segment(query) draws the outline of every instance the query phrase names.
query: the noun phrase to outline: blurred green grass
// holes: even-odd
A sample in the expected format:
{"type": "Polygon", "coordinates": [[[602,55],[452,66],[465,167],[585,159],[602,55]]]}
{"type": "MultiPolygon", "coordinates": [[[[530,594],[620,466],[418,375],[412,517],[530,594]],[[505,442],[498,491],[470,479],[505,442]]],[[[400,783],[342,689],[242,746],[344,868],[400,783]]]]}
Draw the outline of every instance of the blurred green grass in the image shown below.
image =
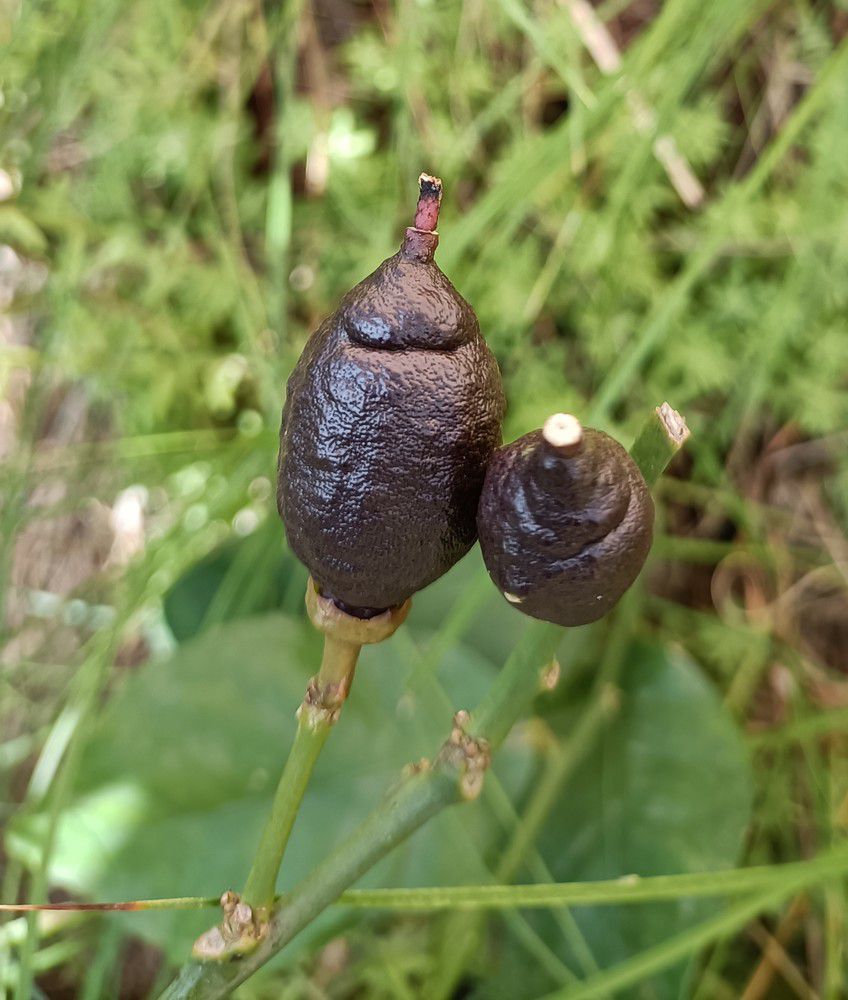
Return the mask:
{"type": "MultiPolygon", "coordinates": [[[[474,307],[503,369],[509,401],[508,438],[535,427],[553,410],[570,410],[630,441],[646,410],[666,398],[686,414],[694,433],[686,454],[660,488],[662,530],[646,583],[610,625],[574,633],[562,663],[578,680],[599,661],[616,683],[632,637],[684,648],[698,663],[751,747],[755,801],[740,861],[765,864],[810,856],[842,838],[846,816],[845,704],[848,375],[848,53],[845,3],[609,0],[593,10],[622,54],[621,68],[605,75],[584,5],[577,2],[283,2],[52,3],[0,5],[0,169],[9,194],[1,203],[0,378],[5,398],[0,425],[0,585],[7,607],[0,629],[3,822],[48,816],[37,861],[2,855],[3,899],[46,892],[50,851],[87,768],[86,747],[104,695],[124,685],[121,667],[168,649],[162,597],[206,556],[245,534],[277,545],[271,486],[282,386],[307,336],[344,291],[392,251],[413,207],[418,172],[437,172],[445,182],[439,262],[474,307]],[[133,560],[95,546],[98,527],[114,528],[117,497],[132,484],[142,486],[146,543],[133,560]],[[688,205],[676,189],[689,171],[698,183],[688,205]]],[[[843,885],[796,900],[700,955],[680,989],[700,997],[845,994],[843,885]],[[773,931],[784,952],[768,952],[773,931]]],[[[450,967],[450,918],[358,922],[350,931],[351,958],[327,983],[313,954],[243,995],[413,996],[450,967]]],[[[26,990],[34,969],[44,995],[145,995],[151,983],[116,985],[143,965],[107,922],[87,921],[37,943],[7,945],[0,926],[0,990],[26,990]]],[[[462,638],[497,664],[505,656],[512,611],[482,608],[479,565],[471,565],[417,601],[416,614],[436,635],[397,642],[398,656],[415,657],[404,641],[423,642],[421,677],[462,638]]],[[[277,563],[261,561],[245,594],[244,556],[199,614],[204,628],[255,610],[272,591],[291,615],[299,611],[299,574],[278,592],[277,563]]],[[[547,933],[515,919],[487,924],[488,948],[519,962],[515,983],[562,974],[547,933]]],[[[488,990],[481,955],[459,969],[466,989],[488,990]]],[[[563,916],[557,930],[580,955],[579,938],[563,916]]],[[[564,724],[552,713],[544,739],[561,740],[564,724]]],[[[650,978],[638,996],[665,995],[650,978]]]]}

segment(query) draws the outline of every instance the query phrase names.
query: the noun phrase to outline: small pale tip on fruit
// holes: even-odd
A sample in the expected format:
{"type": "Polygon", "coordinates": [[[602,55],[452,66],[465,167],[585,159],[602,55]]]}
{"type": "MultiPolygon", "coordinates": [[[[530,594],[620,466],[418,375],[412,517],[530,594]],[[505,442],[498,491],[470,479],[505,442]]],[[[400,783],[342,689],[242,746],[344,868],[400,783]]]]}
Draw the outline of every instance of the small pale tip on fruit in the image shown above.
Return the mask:
{"type": "Polygon", "coordinates": [[[547,419],[542,429],[543,438],[551,446],[560,449],[577,450],[583,440],[583,429],[578,419],[571,414],[555,413],[547,419]]]}
{"type": "Polygon", "coordinates": [[[513,604],[520,604],[523,599],[519,596],[508,592],[504,592],[504,596],[506,600],[513,604]]]}

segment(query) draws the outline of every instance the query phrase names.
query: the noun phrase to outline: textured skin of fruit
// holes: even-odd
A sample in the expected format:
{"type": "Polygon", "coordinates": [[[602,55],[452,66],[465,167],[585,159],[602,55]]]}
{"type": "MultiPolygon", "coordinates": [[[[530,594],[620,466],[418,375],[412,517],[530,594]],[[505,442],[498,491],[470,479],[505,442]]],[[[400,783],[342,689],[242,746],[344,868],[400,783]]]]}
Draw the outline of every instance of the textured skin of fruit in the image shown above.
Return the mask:
{"type": "Polygon", "coordinates": [[[364,618],[399,604],[444,573],[470,549],[476,539],[476,512],[487,464],[500,443],[504,401],[498,366],[481,335],[475,314],[432,260],[438,237],[433,233],[410,229],[400,251],[347,294],[334,314],[313,334],[289,380],[281,427],[277,501],[291,547],[311,572],[321,592],[344,610],[364,618]]]}
{"type": "Polygon", "coordinates": [[[491,577],[507,599],[527,615],[569,627],[586,624],[605,616],[638,576],[651,546],[654,512],[652,497],[639,470],[626,451],[611,436],[585,427],[577,450],[554,447],[539,429],[498,450],[489,466],[478,512],[478,529],[483,557],[491,577]]]}

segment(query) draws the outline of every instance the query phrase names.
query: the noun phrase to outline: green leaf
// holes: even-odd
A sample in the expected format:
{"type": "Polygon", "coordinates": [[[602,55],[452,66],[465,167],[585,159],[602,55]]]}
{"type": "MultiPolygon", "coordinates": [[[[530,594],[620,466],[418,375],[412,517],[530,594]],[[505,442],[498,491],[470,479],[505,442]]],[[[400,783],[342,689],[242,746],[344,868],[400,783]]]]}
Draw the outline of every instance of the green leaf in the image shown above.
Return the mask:
{"type": "MultiPolygon", "coordinates": [[[[621,673],[622,699],[620,711],[565,788],[539,839],[539,846],[555,880],[564,882],[615,878],[630,874],[648,876],[724,869],[736,864],[751,809],[751,772],[742,738],[695,663],[687,655],[641,644],[632,649],[621,673]]],[[[711,914],[716,904],[683,898],[679,901],[626,907],[582,907],[573,913],[597,966],[604,969],[629,958],[711,914]]],[[[486,996],[534,997],[551,986],[549,981],[527,975],[526,960],[508,951],[504,966],[497,970],[498,986],[486,996]]],[[[687,966],[678,965],[623,995],[670,1000],[679,996],[687,966]]],[[[533,921],[572,969],[581,970],[581,963],[565,947],[550,916],[538,914],[533,921]]],[[[562,719],[562,732],[569,732],[579,706],[562,719]]]]}
{"type": "MultiPolygon", "coordinates": [[[[306,622],[270,614],[214,626],[179,648],[170,660],[149,664],[130,676],[106,708],[84,756],[76,799],[63,815],[50,875],[53,882],[92,898],[123,899],[178,895],[214,895],[243,883],[295,725],[295,712],[320,655],[320,638],[306,622]]],[[[407,685],[411,667],[399,659],[391,641],[364,650],[351,696],[316,769],[287,854],[280,885],[285,888],[304,876],[368,811],[398,777],[403,766],[432,751],[449,732],[450,712],[429,710],[424,699],[407,685]]],[[[457,845],[441,822],[435,822],[373,872],[365,884],[408,885],[460,882],[480,874],[468,868],[469,845],[457,845]]],[[[164,912],[117,917],[165,948],[174,959],[182,958],[194,937],[213,921],[210,913],[164,912]]],[[[472,706],[483,694],[493,667],[472,650],[456,645],[436,668],[454,708],[472,706]]],[[[35,860],[46,817],[36,816],[18,824],[8,839],[11,851],[29,862],[35,860]]],[[[482,849],[490,842],[484,813],[475,803],[463,815],[463,826],[482,849]]],[[[528,769],[516,769],[514,756],[502,777],[522,784],[528,769]]],[[[316,930],[345,917],[338,912],[317,925],[316,930]]]]}

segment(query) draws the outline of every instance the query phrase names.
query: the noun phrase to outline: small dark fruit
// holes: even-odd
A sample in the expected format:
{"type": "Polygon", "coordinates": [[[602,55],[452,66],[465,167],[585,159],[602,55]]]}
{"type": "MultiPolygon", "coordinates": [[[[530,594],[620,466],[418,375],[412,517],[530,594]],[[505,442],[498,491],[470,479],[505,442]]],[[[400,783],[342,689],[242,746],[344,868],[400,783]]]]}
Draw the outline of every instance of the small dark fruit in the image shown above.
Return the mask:
{"type": "Polygon", "coordinates": [[[487,464],[501,441],[501,426],[505,403],[497,364],[481,335],[476,314],[434,262],[441,181],[422,174],[415,226],[408,228],[399,251],[353,288],[311,337],[288,382],[280,436],[277,500],[291,548],[310,570],[320,592],[350,614],[366,618],[396,606],[447,571],[476,541],[476,512],[487,464]]]}
{"type": "Polygon", "coordinates": [[[508,601],[530,616],[569,627],[591,623],[607,613],[636,579],[646,560],[652,540],[654,509],[650,492],[638,467],[623,447],[604,432],[582,427],[574,416],[556,413],[539,429],[500,449],[491,461],[480,500],[478,526],[482,555],[491,577],[508,601]]]}

